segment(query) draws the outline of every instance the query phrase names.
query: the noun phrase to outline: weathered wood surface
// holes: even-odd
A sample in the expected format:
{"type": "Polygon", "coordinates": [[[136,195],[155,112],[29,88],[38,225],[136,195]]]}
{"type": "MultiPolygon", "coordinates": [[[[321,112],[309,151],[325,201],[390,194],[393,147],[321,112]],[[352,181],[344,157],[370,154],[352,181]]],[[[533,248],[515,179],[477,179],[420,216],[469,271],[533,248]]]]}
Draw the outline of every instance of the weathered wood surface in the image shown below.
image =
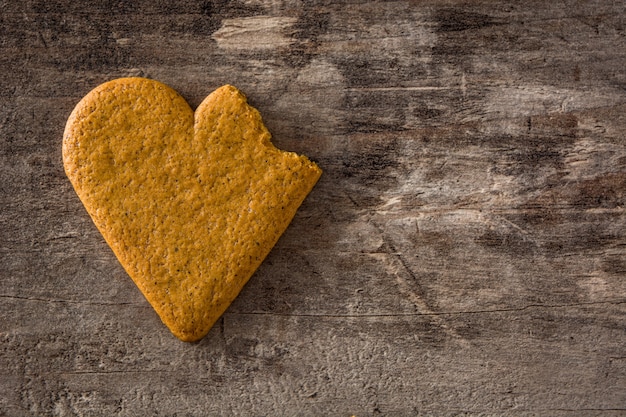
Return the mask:
{"type": "Polygon", "coordinates": [[[0,315],[0,415],[116,416],[155,415],[413,415],[608,416],[626,415],[626,10],[622,1],[384,1],[256,1],[172,2],[164,0],[84,2],[36,0],[0,1],[0,315]],[[121,268],[88,217],[62,171],[61,141],[65,120],[78,100],[98,83],[126,75],[144,75],[172,85],[195,106],[214,88],[227,82],[239,86],[262,113],[278,147],[310,155],[326,171],[282,239],[212,332],[198,344],[183,344],[170,335],[121,268]]]}

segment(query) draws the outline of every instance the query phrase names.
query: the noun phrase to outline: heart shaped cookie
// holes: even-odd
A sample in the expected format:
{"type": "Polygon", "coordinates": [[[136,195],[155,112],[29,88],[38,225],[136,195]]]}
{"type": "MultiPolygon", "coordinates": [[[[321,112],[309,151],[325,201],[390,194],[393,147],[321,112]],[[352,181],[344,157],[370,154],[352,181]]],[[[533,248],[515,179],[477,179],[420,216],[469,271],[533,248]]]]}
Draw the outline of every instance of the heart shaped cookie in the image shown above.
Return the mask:
{"type": "Polygon", "coordinates": [[[231,303],[283,233],[300,205],[321,175],[321,169],[305,157],[275,148],[257,110],[248,105],[245,96],[234,87],[225,85],[209,95],[194,112],[180,95],[164,84],[144,78],[122,78],[100,85],[82,99],[69,117],[63,138],[63,159],[66,173],[93,221],[127,272],[173,334],[185,341],[194,341],[203,337],[231,303]]]}

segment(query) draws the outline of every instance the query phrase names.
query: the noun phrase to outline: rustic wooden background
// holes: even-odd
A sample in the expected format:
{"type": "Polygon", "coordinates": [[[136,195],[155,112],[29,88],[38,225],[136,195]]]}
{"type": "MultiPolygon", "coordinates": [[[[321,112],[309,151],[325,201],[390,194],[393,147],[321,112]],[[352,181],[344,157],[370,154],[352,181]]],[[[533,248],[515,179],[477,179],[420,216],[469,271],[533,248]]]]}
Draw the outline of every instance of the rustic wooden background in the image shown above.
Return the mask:
{"type": "Polygon", "coordinates": [[[622,1],[297,1],[98,1],[0,0],[0,415],[117,416],[157,415],[328,416],[625,416],[626,410],[626,4],[622,1]],[[173,86],[195,107],[214,88],[228,82],[241,88],[264,117],[278,147],[310,155],[325,172],[282,239],[207,338],[196,344],[181,343],[170,334],[131,282],[91,222],[65,176],[61,159],[62,133],[67,116],[81,97],[103,81],[130,75],[148,76],[173,86]]]}

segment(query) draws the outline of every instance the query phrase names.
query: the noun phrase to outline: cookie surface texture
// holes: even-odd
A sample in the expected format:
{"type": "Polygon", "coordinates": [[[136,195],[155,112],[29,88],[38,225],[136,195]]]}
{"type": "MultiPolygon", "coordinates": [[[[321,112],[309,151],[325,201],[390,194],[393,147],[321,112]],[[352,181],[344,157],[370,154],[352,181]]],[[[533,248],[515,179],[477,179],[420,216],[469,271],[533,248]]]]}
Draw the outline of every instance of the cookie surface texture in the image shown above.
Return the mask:
{"type": "Polygon", "coordinates": [[[82,99],[71,114],[66,126],[63,141],[63,160],[66,173],[93,221],[127,272],[173,334],[184,341],[196,341],[204,336],[235,298],[285,230],[302,202],[318,180],[322,170],[305,157],[275,148],[257,110],[248,105],[245,96],[234,87],[227,85],[212,92],[194,112],[179,94],[161,82],[140,78],[122,78],[100,85],[82,99]]]}

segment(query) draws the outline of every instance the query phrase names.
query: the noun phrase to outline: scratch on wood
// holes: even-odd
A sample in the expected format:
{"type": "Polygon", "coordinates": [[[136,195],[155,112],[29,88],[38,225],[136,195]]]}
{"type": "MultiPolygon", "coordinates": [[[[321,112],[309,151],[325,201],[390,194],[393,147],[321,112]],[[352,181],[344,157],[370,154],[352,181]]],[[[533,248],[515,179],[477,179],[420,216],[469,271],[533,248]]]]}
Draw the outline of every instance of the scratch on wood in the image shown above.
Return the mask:
{"type": "MultiPolygon", "coordinates": [[[[446,332],[451,338],[459,343],[464,347],[470,344],[458,334],[454,329],[450,328],[428,304],[425,300],[423,294],[423,289],[418,278],[406,260],[403,254],[397,250],[391,239],[385,236],[384,232],[380,226],[376,225],[376,227],[383,238],[383,240],[391,252],[389,255],[399,263],[404,271],[411,279],[411,281],[406,280],[401,272],[393,268],[393,274],[401,289],[422,315],[432,316],[436,324],[446,332]]],[[[390,266],[385,262],[386,266],[390,266]]]]}

